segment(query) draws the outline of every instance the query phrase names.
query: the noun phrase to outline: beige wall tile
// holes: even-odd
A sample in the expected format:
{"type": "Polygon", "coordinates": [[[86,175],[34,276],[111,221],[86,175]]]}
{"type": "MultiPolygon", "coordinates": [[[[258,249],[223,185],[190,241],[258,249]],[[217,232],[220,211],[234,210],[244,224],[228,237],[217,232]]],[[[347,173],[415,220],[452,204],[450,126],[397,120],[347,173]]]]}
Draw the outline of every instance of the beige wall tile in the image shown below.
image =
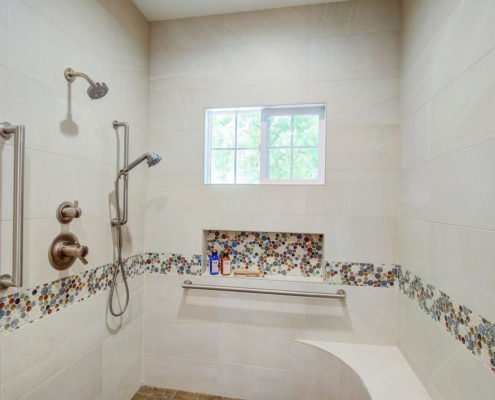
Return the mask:
{"type": "Polygon", "coordinates": [[[257,43],[266,41],[295,40],[302,38],[308,38],[310,31],[310,7],[291,7],[289,8],[284,8],[242,13],[228,14],[223,17],[224,29],[223,44],[257,43]]]}
{"type": "Polygon", "coordinates": [[[434,285],[446,292],[459,303],[469,307],[482,316],[490,321],[495,320],[495,300],[492,295],[495,288],[495,259],[494,255],[495,249],[495,232],[486,230],[439,224],[433,224],[431,243],[432,250],[431,271],[431,280],[434,285]],[[477,282],[475,291],[470,285],[466,285],[466,281],[473,279],[477,282]]]}
{"type": "Polygon", "coordinates": [[[330,3],[311,6],[311,14],[310,24],[312,37],[373,32],[400,31],[400,8],[398,2],[391,0],[353,0],[351,1],[336,3],[330,3]]]}
{"type": "MultiPolygon", "coordinates": [[[[1,119],[26,126],[24,254],[25,287],[31,287],[113,261],[114,253],[110,223],[110,199],[117,167],[117,139],[111,124],[113,119],[123,119],[131,124],[131,158],[147,150],[148,63],[148,24],[129,1],[111,2],[57,1],[0,1],[0,83],[6,94],[0,101],[1,119]],[[48,246],[60,231],[72,231],[90,248],[87,268],[77,262],[69,271],[57,272],[48,262],[48,246]],[[74,81],[70,93],[62,72],[70,66],[106,83],[110,86],[109,96],[94,102],[88,98],[83,81],[74,81]],[[55,210],[62,201],[78,199],[84,216],[70,225],[61,226],[55,219],[55,210]],[[72,125],[66,122],[69,102],[71,106],[72,125]]],[[[120,368],[102,368],[110,342],[104,340],[120,330],[126,331],[131,320],[142,314],[142,280],[136,279],[131,284],[131,309],[123,320],[117,321],[105,315],[107,294],[101,294],[21,329],[1,336],[0,376],[2,399],[39,398],[78,398],[83,399],[106,398],[102,391],[109,381],[112,386],[122,382],[126,397],[131,395],[140,383],[141,361],[128,357],[133,366],[120,363],[120,368]]],[[[11,266],[12,190],[12,142],[2,143],[2,198],[0,209],[1,226],[0,271],[10,273],[11,266]]],[[[124,236],[126,252],[139,253],[143,251],[143,195],[147,176],[141,173],[131,185],[130,219],[134,222],[124,236]]],[[[116,335],[124,346],[139,351],[143,325],[137,321],[134,335],[116,335]]],[[[121,398],[122,391],[112,398],[121,398]]]]}
{"type": "Polygon", "coordinates": [[[326,164],[327,174],[331,175],[331,171],[398,171],[400,163],[400,155],[397,151],[400,144],[400,127],[396,125],[336,125],[328,124],[327,129],[327,144],[326,148],[327,160],[326,164]]]}
{"type": "Polygon", "coordinates": [[[40,386],[21,398],[25,400],[47,398],[59,400],[63,400],[69,397],[84,400],[91,400],[99,396],[102,390],[102,378],[103,374],[102,365],[102,354],[101,347],[98,346],[87,354],[82,358],[70,364],[67,368],[52,376],[40,386]]]}
{"type": "MultiPolygon", "coordinates": [[[[358,343],[395,344],[397,335],[398,292],[393,289],[361,288],[345,287],[349,295],[345,303],[334,301],[236,293],[184,291],[180,286],[184,276],[162,275],[147,275],[146,279],[145,312],[144,382],[149,385],[166,386],[184,390],[212,393],[241,398],[272,399],[283,398],[298,399],[297,393],[313,393],[337,395],[341,390],[339,384],[344,378],[349,384],[348,389],[356,383],[349,377],[331,379],[340,375],[341,364],[323,356],[319,364],[311,351],[298,352],[294,340],[300,339],[358,343]],[[302,377],[294,375],[298,364],[313,380],[296,383],[302,377]],[[159,340],[165,336],[168,340],[159,340]]],[[[282,281],[253,281],[250,285],[290,290],[335,290],[316,284],[282,281]]],[[[194,280],[207,284],[213,284],[217,278],[195,277],[194,280]]],[[[226,285],[239,286],[241,281],[234,279],[226,285]]]]}
{"type": "MultiPolygon", "coordinates": [[[[491,119],[493,54],[493,22],[494,8],[492,2],[463,0],[431,2],[420,0],[402,1],[404,27],[402,49],[401,100],[403,124],[402,131],[401,219],[399,233],[399,262],[404,267],[449,295],[456,302],[464,305],[493,321],[491,294],[495,288],[492,248],[495,211],[490,200],[494,195],[490,177],[495,171],[492,154],[494,150],[491,119]]],[[[445,332],[411,301],[404,299],[399,340],[401,347],[434,399],[481,398],[490,397],[483,392],[492,384],[477,388],[467,385],[458,377],[472,374],[477,376],[473,381],[482,382],[491,372],[445,332]]]]}
{"type": "Polygon", "coordinates": [[[495,66],[495,52],[492,52],[467,70],[433,98],[431,102],[431,116],[429,120],[431,124],[431,156],[434,157],[447,154],[454,151],[495,139],[495,124],[491,115],[495,102],[494,90],[495,82],[492,72],[495,66]]]}
{"type": "Polygon", "coordinates": [[[334,36],[314,39],[310,40],[309,59],[309,80],[316,81],[384,78],[399,77],[399,34],[395,32],[387,32],[385,33],[369,33],[357,35],[334,36]]]}
{"type": "Polygon", "coordinates": [[[353,237],[353,246],[344,244],[342,239],[332,238],[327,257],[346,255],[350,259],[396,259],[393,248],[395,224],[384,222],[383,217],[396,217],[398,201],[398,136],[392,127],[399,124],[398,36],[399,24],[398,2],[388,0],[358,1],[352,2],[159,22],[152,24],[150,107],[150,146],[169,156],[170,168],[151,171],[148,191],[147,244],[149,248],[190,254],[201,252],[202,230],[213,226],[233,229],[274,230],[282,228],[338,234],[338,227],[344,227],[347,237],[353,237]],[[327,185],[320,187],[211,187],[203,185],[204,108],[326,102],[329,131],[327,135],[328,156],[327,185]],[[327,216],[369,218],[366,232],[358,233],[359,222],[324,218],[327,216]],[[170,224],[176,227],[172,235],[162,228],[170,224]],[[379,230],[372,238],[371,226],[379,230]],[[362,192],[367,192],[367,202],[362,199],[362,192]],[[361,171],[370,169],[374,171],[368,174],[361,171]]]}

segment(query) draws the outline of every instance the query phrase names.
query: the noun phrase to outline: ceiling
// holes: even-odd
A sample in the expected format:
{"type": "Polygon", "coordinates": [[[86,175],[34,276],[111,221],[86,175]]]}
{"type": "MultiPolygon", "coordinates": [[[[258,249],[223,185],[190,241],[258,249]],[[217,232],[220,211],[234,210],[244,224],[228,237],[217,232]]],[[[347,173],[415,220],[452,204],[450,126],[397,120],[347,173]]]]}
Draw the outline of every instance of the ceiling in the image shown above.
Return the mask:
{"type": "Polygon", "coordinates": [[[250,11],[297,6],[343,1],[347,0],[133,0],[136,5],[149,21],[154,21],[211,15],[250,11]]]}

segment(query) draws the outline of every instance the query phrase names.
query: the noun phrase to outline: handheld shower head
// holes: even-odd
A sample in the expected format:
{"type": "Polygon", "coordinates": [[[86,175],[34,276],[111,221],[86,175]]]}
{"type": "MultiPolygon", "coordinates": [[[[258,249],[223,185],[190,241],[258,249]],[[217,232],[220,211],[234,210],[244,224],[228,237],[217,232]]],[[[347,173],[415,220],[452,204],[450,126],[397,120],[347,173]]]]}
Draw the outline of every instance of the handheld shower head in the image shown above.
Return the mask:
{"type": "Polygon", "coordinates": [[[161,157],[159,154],[155,153],[146,153],[131,163],[125,168],[120,171],[120,175],[125,175],[127,174],[138,165],[144,161],[146,160],[148,164],[148,168],[156,165],[161,161],[161,157]]]}
{"type": "Polygon", "coordinates": [[[156,153],[148,153],[147,156],[148,167],[151,167],[157,165],[161,160],[162,159],[160,155],[156,153]]]}
{"type": "Polygon", "coordinates": [[[109,91],[108,87],[105,83],[99,82],[94,82],[89,76],[85,74],[80,72],[75,72],[72,68],[68,68],[64,71],[64,75],[67,81],[72,82],[78,77],[82,77],[84,79],[88,82],[90,86],[87,91],[88,96],[92,99],[99,99],[105,96],[109,91]]]}

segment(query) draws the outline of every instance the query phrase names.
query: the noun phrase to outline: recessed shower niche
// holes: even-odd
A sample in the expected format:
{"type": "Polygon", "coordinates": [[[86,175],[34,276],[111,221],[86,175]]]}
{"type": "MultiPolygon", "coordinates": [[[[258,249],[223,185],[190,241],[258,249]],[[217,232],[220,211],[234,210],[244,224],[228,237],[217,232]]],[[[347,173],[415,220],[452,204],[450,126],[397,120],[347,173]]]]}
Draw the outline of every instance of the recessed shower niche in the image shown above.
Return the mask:
{"type": "Polygon", "coordinates": [[[296,278],[323,280],[324,274],[324,235],[319,233],[271,232],[249,231],[211,230],[203,230],[203,274],[209,274],[209,257],[213,250],[217,250],[220,259],[224,250],[228,250],[231,260],[233,276],[242,271],[260,272],[261,277],[298,279],[296,278]]]}

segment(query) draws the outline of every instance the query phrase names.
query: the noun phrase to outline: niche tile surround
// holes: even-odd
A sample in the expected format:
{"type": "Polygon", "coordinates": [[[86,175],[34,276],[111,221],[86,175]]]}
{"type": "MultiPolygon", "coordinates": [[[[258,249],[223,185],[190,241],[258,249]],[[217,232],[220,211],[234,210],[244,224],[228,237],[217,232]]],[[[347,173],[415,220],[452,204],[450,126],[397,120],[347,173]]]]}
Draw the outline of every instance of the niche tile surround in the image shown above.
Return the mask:
{"type": "Polygon", "coordinates": [[[214,249],[218,250],[220,255],[223,250],[228,249],[232,260],[232,269],[247,269],[251,267],[260,268],[264,275],[271,275],[305,277],[322,277],[323,243],[323,234],[301,233],[241,231],[229,231],[209,230],[204,232],[205,248],[207,252],[204,256],[206,271],[208,263],[207,256],[214,249]]]}
{"type": "MultiPolygon", "coordinates": [[[[400,292],[414,302],[441,327],[449,333],[484,365],[495,372],[495,324],[485,319],[467,307],[456,302],[447,295],[400,266],[392,264],[381,264],[342,262],[330,262],[326,261],[323,268],[324,283],[342,285],[381,288],[399,287],[400,292]]],[[[26,290],[0,297],[0,332],[12,332],[36,321],[54,314],[68,307],[105,291],[110,287],[113,264],[107,264],[95,268],[26,290]]],[[[189,256],[169,253],[143,253],[126,259],[128,275],[131,279],[145,273],[154,274],[172,274],[182,276],[202,276],[202,255],[189,256]]],[[[278,270],[269,270],[276,274],[278,270]]]]}

